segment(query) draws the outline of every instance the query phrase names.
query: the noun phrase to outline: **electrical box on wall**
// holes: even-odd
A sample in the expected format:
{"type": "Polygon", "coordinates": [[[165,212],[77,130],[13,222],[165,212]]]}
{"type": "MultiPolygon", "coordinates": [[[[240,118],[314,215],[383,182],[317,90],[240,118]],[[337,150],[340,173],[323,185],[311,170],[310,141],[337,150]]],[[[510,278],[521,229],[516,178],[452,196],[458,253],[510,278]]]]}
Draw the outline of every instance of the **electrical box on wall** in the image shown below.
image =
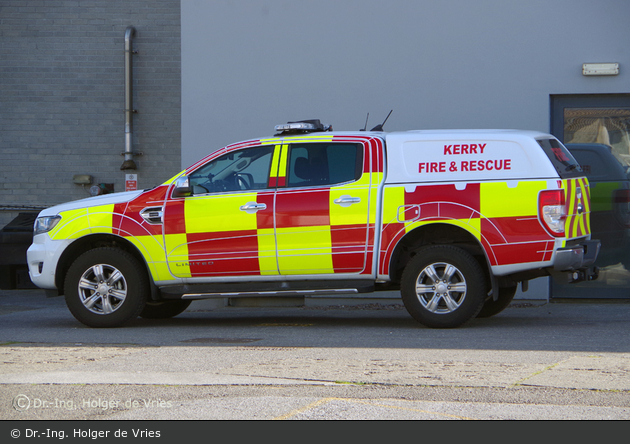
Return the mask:
{"type": "Polygon", "coordinates": [[[75,184],[82,185],[86,185],[91,184],[93,179],[91,175],[83,174],[78,174],[73,176],[73,183],[75,184]]]}
{"type": "Polygon", "coordinates": [[[99,184],[91,187],[90,189],[90,193],[92,196],[96,196],[105,194],[109,194],[114,192],[114,184],[112,183],[101,183],[99,184]]]}

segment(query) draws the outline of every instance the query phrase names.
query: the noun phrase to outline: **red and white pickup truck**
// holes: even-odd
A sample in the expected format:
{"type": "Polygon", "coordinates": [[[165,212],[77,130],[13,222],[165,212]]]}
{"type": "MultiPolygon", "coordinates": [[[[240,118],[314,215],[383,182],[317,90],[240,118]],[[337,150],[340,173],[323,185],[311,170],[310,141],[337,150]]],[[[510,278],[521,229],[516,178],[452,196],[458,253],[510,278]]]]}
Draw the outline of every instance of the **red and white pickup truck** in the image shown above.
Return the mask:
{"type": "Polygon", "coordinates": [[[136,317],[167,318],[183,312],[194,299],[327,294],[342,295],[400,288],[402,299],[411,316],[428,327],[456,327],[475,317],[489,317],[502,311],[513,298],[519,282],[542,276],[564,274],[572,281],[597,278],[593,265],[599,250],[599,241],[590,239],[588,182],[574,158],[556,138],[544,133],[511,130],[377,131],[334,132],[315,119],[278,125],[274,136],[237,143],[216,151],[153,189],[105,195],[62,204],[42,211],[35,224],[34,239],[27,255],[30,277],[37,286],[64,294],[69,308],[78,321],[93,327],[116,327],[136,317]]]}

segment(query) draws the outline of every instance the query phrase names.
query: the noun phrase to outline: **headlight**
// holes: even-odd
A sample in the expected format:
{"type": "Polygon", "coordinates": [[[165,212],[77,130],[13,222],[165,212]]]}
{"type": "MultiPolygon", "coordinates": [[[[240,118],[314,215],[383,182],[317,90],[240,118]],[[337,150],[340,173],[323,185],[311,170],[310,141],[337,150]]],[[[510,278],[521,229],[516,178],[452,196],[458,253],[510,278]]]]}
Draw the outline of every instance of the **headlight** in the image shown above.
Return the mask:
{"type": "Polygon", "coordinates": [[[54,228],[61,219],[61,216],[58,215],[54,216],[50,216],[38,217],[34,225],[34,235],[40,234],[48,232],[54,228]]]}

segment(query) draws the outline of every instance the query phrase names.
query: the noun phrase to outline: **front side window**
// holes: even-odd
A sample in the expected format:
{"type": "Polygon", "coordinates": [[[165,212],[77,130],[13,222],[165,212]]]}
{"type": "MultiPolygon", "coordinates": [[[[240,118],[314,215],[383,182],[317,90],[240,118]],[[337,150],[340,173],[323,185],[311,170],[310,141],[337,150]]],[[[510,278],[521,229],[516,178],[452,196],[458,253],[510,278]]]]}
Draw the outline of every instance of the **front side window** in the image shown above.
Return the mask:
{"type": "Polygon", "coordinates": [[[190,174],[189,179],[193,195],[220,192],[229,192],[262,189],[267,188],[269,181],[270,167],[275,146],[270,145],[231,152],[213,160],[190,174]]]}
{"type": "Polygon", "coordinates": [[[297,187],[339,184],[358,180],[361,176],[363,163],[362,148],[360,144],[340,143],[310,143],[306,144],[292,144],[289,152],[288,187],[297,187]]]}

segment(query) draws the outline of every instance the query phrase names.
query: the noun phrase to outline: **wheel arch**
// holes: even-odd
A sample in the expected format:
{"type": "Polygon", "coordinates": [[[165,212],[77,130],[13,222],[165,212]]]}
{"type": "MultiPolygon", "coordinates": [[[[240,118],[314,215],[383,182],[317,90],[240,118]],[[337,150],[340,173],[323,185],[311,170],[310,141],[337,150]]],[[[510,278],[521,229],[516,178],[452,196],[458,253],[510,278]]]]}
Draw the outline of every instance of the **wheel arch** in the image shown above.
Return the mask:
{"type": "Polygon", "coordinates": [[[460,247],[472,255],[479,263],[490,280],[492,280],[492,274],[487,255],[481,243],[475,235],[461,226],[443,222],[437,222],[422,225],[405,234],[395,247],[390,263],[389,273],[392,282],[399,283],[404,269],[407,264],[415,255],[418,249],[424,246],[431,245],[451,245],[460,247]]]}
{"type": "Polygon", "coordinates": [[[95,248],[104,247],[112,247],[121,249],[129,253],[145,267],[151,290],[151,299],[155,300],[159,298],[159,291],[154,282],[146,260],[135,244],[122,237],[111,234],[99,233],[95,233],[80,238],[71,243],[64,251],[59,259],[55,273],[55,284],[60,295],[62,295],[66,276],[68,270],[76,258],[82,254],[95,248]]]}

